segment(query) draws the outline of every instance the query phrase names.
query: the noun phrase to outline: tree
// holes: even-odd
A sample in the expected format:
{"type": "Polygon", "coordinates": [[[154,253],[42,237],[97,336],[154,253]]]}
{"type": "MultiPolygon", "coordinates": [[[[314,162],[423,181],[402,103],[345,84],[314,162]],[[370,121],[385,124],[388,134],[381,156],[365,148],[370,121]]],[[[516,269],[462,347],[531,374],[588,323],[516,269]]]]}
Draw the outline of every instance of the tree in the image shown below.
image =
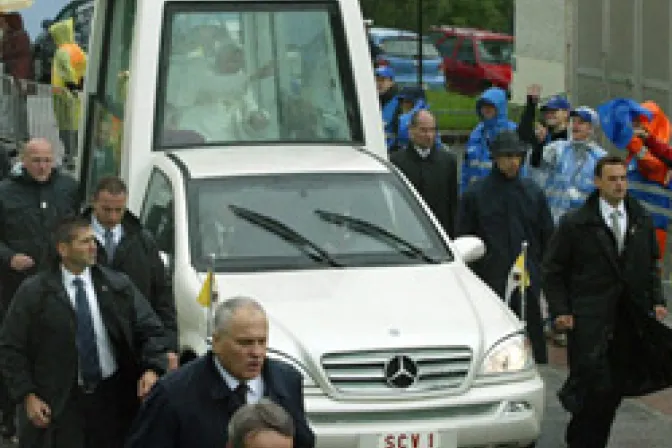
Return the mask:
{"type": "MultiPolygon", "coordinates": [[[[472,27],[508,33],[513,33],[512,20],[514,9],[514,0],[422,0],[424,33],[433,25],[450,25],[472,27]]],[[[418,0],[361,0],[361,6],[365,17],[374,20],[374,26],[383,26],[411,30],[417,30],[417,10],[418,0]]]]}

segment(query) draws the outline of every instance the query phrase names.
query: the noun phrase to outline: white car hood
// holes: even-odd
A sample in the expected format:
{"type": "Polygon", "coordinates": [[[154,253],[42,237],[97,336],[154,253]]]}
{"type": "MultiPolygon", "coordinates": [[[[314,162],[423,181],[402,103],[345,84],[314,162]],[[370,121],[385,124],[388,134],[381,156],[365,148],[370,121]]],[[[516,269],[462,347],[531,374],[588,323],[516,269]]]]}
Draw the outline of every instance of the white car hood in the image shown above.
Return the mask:
{"type": "Polygon", "coordinates": [[[503,336],[516,330],[516,322],[504,308],[500,300],[475,277],[461,262],[447,264],[404,267],[354,268],[250,274],[235,274],[217,275],[221,299],[238,295],[253,297],[263,304],[270,318],[269,346],[299,359],[319,360],[324,353],[374,349],[393,349],[402,350],[406,347],[470,347],[476,356],[503,336]]]}

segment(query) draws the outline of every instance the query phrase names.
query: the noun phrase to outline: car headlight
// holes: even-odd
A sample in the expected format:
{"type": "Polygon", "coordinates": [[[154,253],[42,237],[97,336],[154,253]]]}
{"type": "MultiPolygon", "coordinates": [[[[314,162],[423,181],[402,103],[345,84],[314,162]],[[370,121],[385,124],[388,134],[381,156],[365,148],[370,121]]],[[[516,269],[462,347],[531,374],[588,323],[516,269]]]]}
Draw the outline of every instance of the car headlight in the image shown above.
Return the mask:
{"type": "Polygon", "coordinates": [[[312,376],[307,371],[307,369],[296,360],[283,353],[268,350],[267,355],[268,357],[291,365],[299,372],[300,372],[303,378],[303,382],[304,396],[309,396],[324,395],[318,384],[314,380],[312,376]]]}
{"type": "Polygon", "coordinates": [[[531,368],[534,363],[532,355],[531,348],[526,336],[522,334],[516,334],[501,341],[491,348],[483,360],[480,375],[494,375],[498,374],[519,372],[531,368]]]}

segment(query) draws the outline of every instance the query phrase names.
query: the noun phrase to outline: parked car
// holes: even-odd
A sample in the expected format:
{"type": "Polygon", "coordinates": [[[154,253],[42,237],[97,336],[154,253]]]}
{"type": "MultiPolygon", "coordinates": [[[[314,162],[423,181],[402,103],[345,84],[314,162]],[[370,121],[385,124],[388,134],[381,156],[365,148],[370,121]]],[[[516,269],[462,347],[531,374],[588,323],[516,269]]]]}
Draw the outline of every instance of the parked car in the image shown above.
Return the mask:
{"type": "MultiPolygon", "coordinates": [[[[394,70],[395,74],[395,82],[400,86],[417,85],[418,75],[418,33],[396,29],[373,27],[369,29],[369,34],[374,44],[380,51],[375,63],[376,66],[390,65],[394,70]]],[[[423,36],[422,47],[423,85],[429,89],[444,89],[445,79],[442,70],[442,60],[441,56],[429,38],[423,36]]]]}
{"type": "Polygon", "coordinates": [[[442,26],[432,28],[430,34],[432,40],[443,57],[443,68],[445,75],[447,89],[468,95],[478,94],[490,87],[499,87],[509,92],[512,78],[512,62],[514,38],[509,35],[476,29],[442,26]]]}
{"type": "Polygon", "coordinates": [[[53,19],[47,19],[42,22],[43,31],[37,36],[33,44],[33,64],[35,80],[40,83],[51,83],[51,77],[52,59],[56,50],[56,46],[48,30],[51,25],[63,20],[74,18],[75,30],[75,39],[78,45],[87,52],[94,6],[94,0],[74,0],[63,7],[53,19]]]}

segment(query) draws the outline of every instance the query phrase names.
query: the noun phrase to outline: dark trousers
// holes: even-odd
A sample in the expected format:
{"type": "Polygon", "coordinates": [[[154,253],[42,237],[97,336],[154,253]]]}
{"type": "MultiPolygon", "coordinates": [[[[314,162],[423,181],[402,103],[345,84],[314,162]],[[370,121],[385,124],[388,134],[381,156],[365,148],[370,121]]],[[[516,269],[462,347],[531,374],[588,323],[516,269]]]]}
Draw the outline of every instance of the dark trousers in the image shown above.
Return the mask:
{"type": "MultiPolygon", "coordinates": [[[[2,376],[0,376],[0,411],[2,411],[2,415],[1,430],[5,436],[11,436],[15,431],[16,404],[12,399],[2,376]]],[[[12,272],[4,271],[0,278],[1,285],[0,300],[0,310],[1,318],[3,321],[14,294],[27,275],[16,272],[12,272]]]]}
{"type": "MultiPolygon", "coordinates": [[[[629,333],[615,330],[613,325],[602,329],[596,327],[602,336],[597,336],[591,343],[595,345],[597,351],[605,350],[605,357],[602,374],[597,374],[598,379],[594,379],[589,387],[585,397],[582,401],[583,405],[573,412],[566,432],[566,442],[570,448],[603,448],[607,446],[612,425],[617,411],[623,399],[623,382],[622,373],[628,370],[630,349],[624,343],[624,338],[629,333]]],[[[570,370],[579,363],[574,353],[573,346],[576,342],[570,333],[569,360],[570,370]]],[[[575,318],[575,326],[582,324],[575,318]]]]}
{"type": "Polygon", "coordinates": [[[20,411],[20,425],[19,448],[122,448],[133,416],[128,413],[128,406],[123,405],[124,401],[129,401],[126,393],[129,388],[123,389],[121,382],[121,375],[116,374],[104,381],[91,393],[86,393],[78,386],[74,386],[71,395],[62,412],[55,418],[47,429],[41,430],[34,428],[30,422],[26,420],[25,408],[20,411]]]}
{"type": "Polygon", "coordinates": [[[528,288],[525,303],[525,313],[524,320],[521,314],[521,295],[515,291],[511,298],[510,307],[515,314],[522,320],[526,321],[526,329],[532,348],[533,356],[537,364],[548,364],[548,358],[546,340],[544,335],[543,322],[539,296],[532,293],[528,288]]]}
{"type": "Polygon", "coordinates": [[[585,403],[578,412],[572,414],[566,433],[566,442],[570,448],[603,448],[607,446],[608,441],[615,414],[622,400],[621,394],[616,391],[612,390],[598,393],[593,393],[586,397],[585,403]]]}

